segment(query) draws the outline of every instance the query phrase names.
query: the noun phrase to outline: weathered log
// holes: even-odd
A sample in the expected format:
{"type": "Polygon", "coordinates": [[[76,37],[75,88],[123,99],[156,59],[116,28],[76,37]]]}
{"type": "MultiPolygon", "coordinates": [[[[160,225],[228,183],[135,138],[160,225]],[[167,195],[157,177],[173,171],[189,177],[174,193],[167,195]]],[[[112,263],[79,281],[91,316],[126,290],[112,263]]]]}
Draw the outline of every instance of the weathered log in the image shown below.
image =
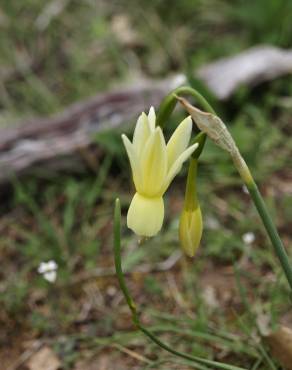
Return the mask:
{"type": "Polygon", "coordinates": [[[218,99],[223,100],[229,98],[236,89],[241,85],[254,86],[262,82],[271,80],[288,73],[292,73],[292,50],[284,50],[274,47],[264,45],[249,49],[235,56],[224,58],[202,67],[198,72],[198,77],[202,79],[218,99]]]}
{"type": "MultiPolygon", "coordinates": [[[[92,142],[92,135],[103,129],[116,127],[134,118],[142,111],[152,105],[157,106],[161,100],[170,90],[183,84],[186,80],[185,75],[176,75],[159,82],[145,81],[135,85],[111,92],[99,94],[88,100],[74,104],[55,116],[47,118],[37,118],[32,121],[21,123],[11,128],[4,128],[0,130],[0,183],[6,182],[12,175],[19,175],[35,167],[52,166],[56,169],[65,169],[76,165],[76,159],[80,150],[88,147],[92,142]]],[[[234,57],[226,58],[210,64],[203,67],[196,72],[196,77],[202,80],[216,97],[222,100],[228,98],[240,84],[254,85],[277,77],[292,72],[292,51],[286,51],[272,47],[263,46],[250,49],[234,57]]]]}
{"type": "Polygon", "coordinates": [[[42,118],[16,125],[16,127],[2,129],[0,133],[0,183],[4,182],[12,176],[21,174],[35,167],[41,167],[45,165],[55,169],[64,169],[75,166],[76,155],[78,159],[80,150],[86,148],[92,143],[93,135],[101,130],[116,127],[130,120],[147,107],[155,105],[172,89],[180,84],[182,80],[178,81],[178,76],[161,82],[147,82],[113,92],[100,94],[88,100],[74,104],[61,113],[49,118],[42,118]]]}

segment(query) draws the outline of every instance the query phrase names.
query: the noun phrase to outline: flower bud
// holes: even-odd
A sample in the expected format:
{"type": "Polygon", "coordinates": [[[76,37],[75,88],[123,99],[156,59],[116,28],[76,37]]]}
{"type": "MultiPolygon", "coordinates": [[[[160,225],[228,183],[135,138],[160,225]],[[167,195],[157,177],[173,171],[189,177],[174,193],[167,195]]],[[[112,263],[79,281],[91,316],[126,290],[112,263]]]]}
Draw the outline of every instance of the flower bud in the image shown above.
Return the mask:
{"type": "Polygon", "coordinates": [[[198,163],[197,159],[191,157],[189,168],[187,180],[186,191],[185,196],[184,207],[180,218],[179,227],[179,237],[182,249],[190,257],[194,256],[199,245],[201,240],[203,227],[202,223],[202,219],[201,210],[197,199],[196,188],[197,162],[198,163]]]}
{"type": "Polygon", "coordinates": [[[200,207],[198,207],[192,211],[184,209],[182,213],[180,218],[179,229],[179,235],[181,246],[184,252],[190,257],[194,256],[199,246],[202,234],[202,217],[200,207]]]}

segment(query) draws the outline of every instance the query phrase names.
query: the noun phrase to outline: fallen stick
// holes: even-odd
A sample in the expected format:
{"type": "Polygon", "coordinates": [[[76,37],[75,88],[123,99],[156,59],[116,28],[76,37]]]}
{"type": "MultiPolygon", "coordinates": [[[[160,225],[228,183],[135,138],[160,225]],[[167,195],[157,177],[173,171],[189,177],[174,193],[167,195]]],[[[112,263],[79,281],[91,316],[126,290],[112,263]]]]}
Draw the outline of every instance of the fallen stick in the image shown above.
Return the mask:
{"type": "MultiPolygon", "coordinates": [[[[12,128],[4,128],[0,130],[0,183],[5,183],[13,176],[18,176],[36,168],[51,168],[55,170],[74,169],[82,164],[82,159],[79,152],[89,147],[93,140],[93,135],[102,130],[117,127],[126,122],[133,120],[139,113],[152,105],[156,106],[168,92],[186,82],[186,77],[182,75],[176,75],[159,82],[143,81],[137,84],[111,92],[99,94],[90,99],[74,104],[55,116],[47,118],[37,118],[32,121],[20,123],[12,128]]],[[[292,72],[292,51],[287,51],[267,46],[260,46],[248,50],[233,57],[225,58],[202,67],[195,74],[197,78],[201,79],[214,95],[220,100],[228,99],[240,84],[253,86],[260,83],[292,72]]]]}

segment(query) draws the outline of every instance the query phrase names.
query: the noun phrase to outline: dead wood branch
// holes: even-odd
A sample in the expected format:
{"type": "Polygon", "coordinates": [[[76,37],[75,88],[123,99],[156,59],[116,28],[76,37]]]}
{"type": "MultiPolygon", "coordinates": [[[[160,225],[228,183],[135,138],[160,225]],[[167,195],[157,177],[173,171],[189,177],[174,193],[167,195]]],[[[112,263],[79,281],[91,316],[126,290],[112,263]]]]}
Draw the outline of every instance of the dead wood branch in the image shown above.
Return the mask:
{"type": "MultiPolygon", "coordinates": [[[[74,169],[83,162],[78,152],[91,144],[93,135],[103,129],[118,127],[123,123],[134,119],[139,113],[152,105],[156,106],[169,91],[185,83],[186,79],[184,75],[177,75],[158,82],[147,81],[141,82],[133,86],[110,92],[100,94],[88,100],[72,105],[61,113],[55,116],[47,118],[37,118],[32,121],[21,123],[13,128],[2,128],[0,138],[0,183],[5,182],[14,175],[20,175],[34,168],[51,168],[55,170],[74,169]]],[[[277,48],[266,46],[262,46],[250,49],[236,56],[223,59],[200,68],[196,74],[208,87],[217,98],[222,100],[228,98],[240,84],[253,85],[292,72],[292,51],[285,51],[277,48]]]]}

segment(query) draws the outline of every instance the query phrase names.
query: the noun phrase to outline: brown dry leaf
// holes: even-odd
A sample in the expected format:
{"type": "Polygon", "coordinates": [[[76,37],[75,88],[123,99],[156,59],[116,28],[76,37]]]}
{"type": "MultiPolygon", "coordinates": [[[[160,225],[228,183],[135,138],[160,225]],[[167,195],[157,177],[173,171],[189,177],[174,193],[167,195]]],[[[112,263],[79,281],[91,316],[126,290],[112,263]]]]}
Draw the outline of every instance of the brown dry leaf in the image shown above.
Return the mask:
{"type": "Polygon", "coordinates": [[[273,356],[281,363],[285,370],[292,370],[292,329],[284,326],[281,326],[278,330],[265,337],[265,340],[269,345],[271,349],[273,356]]]}
{"type": "Polygon", "coordinates": [[[60,368],[61,364],[58,358],[51,348],[50,348],[46,346],[44,347],[43,347],[37,352],[32,356],[28,362],[27,366],[29,370],[56,370],[60,368]]]}

